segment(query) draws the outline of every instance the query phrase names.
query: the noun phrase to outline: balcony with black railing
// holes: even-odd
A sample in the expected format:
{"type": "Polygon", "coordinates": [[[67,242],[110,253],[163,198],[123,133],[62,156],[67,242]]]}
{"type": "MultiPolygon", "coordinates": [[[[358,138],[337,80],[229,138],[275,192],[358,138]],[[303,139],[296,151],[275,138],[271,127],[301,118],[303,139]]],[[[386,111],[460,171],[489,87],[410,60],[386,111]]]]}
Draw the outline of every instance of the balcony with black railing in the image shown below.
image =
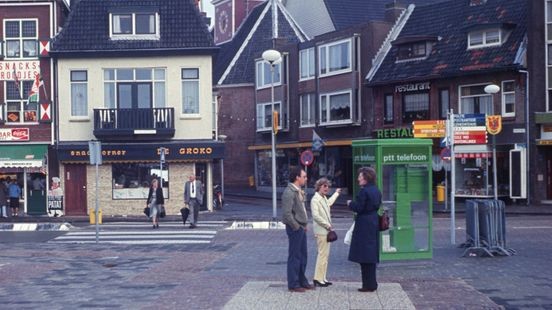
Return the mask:
{"type": "Polygon", "coordinates": [[[136,108],[134,109],[94,109],[94,134],[98,140],[117,140],[130,138],[147,140],[150,139],[169,139],[173,137],[175,133],[174,118],[174,108],[136,108]]]}

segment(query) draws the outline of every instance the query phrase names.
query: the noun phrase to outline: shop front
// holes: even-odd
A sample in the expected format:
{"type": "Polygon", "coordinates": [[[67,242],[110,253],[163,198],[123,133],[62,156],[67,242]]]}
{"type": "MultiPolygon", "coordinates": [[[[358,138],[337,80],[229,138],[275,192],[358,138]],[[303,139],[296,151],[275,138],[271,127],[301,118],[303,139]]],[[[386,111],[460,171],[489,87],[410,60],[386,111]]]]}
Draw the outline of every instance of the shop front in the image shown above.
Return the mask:
{"type": "MultiPolygon", "coordinates": [[[[325,177],[332,181],[332,187],[337,188],[342,188],[344,193],[352,191],[352,181],[351,140],[346,141],[341,141],[342,146],[336,145],[337,141],[329,141],[325,143],[325,147],[320,151],[313,152],[314,156],[314,160],[312,165],[306,167],[308,178],[307,190],[310,192],[314,189],[314,184],[320,177],[325,177]]],[[[283,190],[289,182],[289,171],[291,167],[301,165],[300,160],[300,154],[305,150],[311,150],[313,144],[309,143],[296,143],[292,144],[278,144],[276,152],[276,182],[279,190],[283,190]]],[[[271,168],[272,166],[270,149],[261,149],[256,151],[255,170],[256,175],[255,180],[258,191],[272,191],[272,183],[271,168]]]]}
{"type": "Polygon", "coordinates": [[[25,145],[0,145],[0,179],[7,183],[15,183],[21,190],[19,213],[23,212],[29,215],[42,215],[47,213],[47,190],[48,186],[47,165],[47,157],[48,145],[40,144],[27,144],[25,145]]]}
{"type": "Polygon", "coordinates": [[[115,215],[140,215],[146,205],[146,201],[152,179],[160,179],[166,200],[165,205],[168,214],[177,214],[184,205],[183,196],[184,184],[193,173],[204,185],[204,209],[212,210],[212,169],[213,161],[222,159],[224,154],[224,146],[222,142],[210,141],[176,142],[171,141],[166,143],[136,143],[130,144],[102,143],[102,164],[98,170],[99,185],[96,189],[96,171],[94,166],[89,165],[88,143],[63,144],[58,146],[58,156],[61,163],[61,182],[64,192],[64,205],[67,215],[86,215],[95,205],[95,199],[97,194],[100,207],[104,216],[115,215]],[[164,148],[164,161],[161,157],[161,148],[164,148]]]}

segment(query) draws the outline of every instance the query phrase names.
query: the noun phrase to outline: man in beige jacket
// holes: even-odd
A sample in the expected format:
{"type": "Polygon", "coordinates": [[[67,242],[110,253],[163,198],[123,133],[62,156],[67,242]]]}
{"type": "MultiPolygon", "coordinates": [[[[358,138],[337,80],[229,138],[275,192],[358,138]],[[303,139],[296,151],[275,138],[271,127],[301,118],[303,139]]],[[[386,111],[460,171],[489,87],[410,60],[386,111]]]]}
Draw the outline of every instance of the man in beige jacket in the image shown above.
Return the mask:
{"type": "Polygon", "coordinates": [[[315,184],[315,194],[311,201],[311,211],[313,219],[313,231],[317,241],[318,253],[316,263],[314,278],[314,286],[326,287],[332,284],[326,277],[330,248],[330,244],[327,240],[327,235],[330,230],[332,230],[332,224],[330,208],[335,202],[341,191],[338,187],[337,191],[328,199],[327,197],[331,183],[328,179],[323,177],[318,180],[315,184]]]}
{"type": "Polygon", "coordinates": [[[282,207],[283,217],[282,221],[285,225],[289,241],[289,249],[287,265],[288,290],[292,292],[304,292],[308,289],[315,289],[309,283],[305,275],[307,260],[307,242],[306,235],[308,220],[305,205],[305,195],[301,188],[307,180],[307,176],[305,171],[299,167],[295,167],[290,170],[290,182],[282,195],[282,207]]]}

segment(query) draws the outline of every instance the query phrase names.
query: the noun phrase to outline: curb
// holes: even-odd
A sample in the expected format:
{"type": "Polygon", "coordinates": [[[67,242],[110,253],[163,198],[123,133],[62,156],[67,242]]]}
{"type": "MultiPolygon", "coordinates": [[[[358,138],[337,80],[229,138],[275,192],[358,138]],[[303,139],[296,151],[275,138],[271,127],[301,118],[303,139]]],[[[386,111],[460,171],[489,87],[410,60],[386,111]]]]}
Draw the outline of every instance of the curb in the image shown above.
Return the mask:
{"type": "Polygon", "coordinates": [[[0,224],[0,231],[67,231],[71,229],[76,228],[69,223],[9,223],[7,224],[0,224]]]}

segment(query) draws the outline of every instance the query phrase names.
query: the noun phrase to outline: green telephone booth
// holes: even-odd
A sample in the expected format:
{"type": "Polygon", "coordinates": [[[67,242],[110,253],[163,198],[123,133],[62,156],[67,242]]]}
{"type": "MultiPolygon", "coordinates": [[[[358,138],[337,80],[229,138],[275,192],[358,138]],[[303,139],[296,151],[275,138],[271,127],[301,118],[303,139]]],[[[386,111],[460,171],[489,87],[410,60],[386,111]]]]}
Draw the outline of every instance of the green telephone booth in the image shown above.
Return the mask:
{"type": "MultiPolygon", "coordinates": [[[[390,219],[390,229],[380,233],[380,260],[421,259],[432,258],[432,141],[428,139],[378,139],[356,141],[352,143],[354,172],[363,166],[370,166],[376,169],[377,175],[377,185],[382,193],[383,204],[379,211],[387,210],[390,219]]],[[[358,193],[358,186],[355,181],[354,194],[358,193]]]]}

